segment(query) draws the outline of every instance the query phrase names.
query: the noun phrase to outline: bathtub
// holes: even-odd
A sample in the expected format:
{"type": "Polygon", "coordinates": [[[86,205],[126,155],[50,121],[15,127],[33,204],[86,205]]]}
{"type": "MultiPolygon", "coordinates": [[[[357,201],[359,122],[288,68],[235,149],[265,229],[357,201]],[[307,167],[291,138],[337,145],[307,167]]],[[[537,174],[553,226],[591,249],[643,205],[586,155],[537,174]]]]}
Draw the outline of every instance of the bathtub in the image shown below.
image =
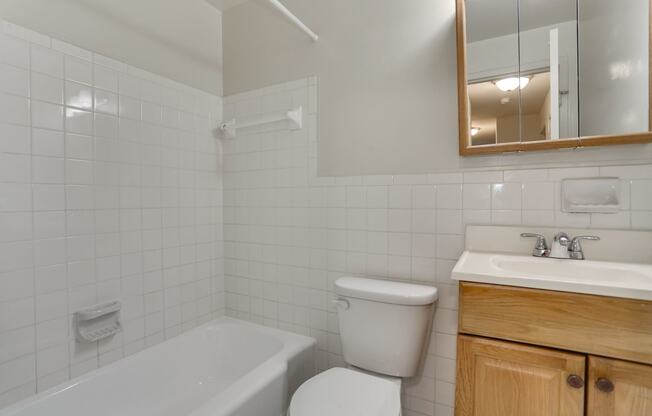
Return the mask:
{"type": "Polygon", "coordinates": [[[314,339],[229,318],[219,318],[193,330],[8,407],[0,411],[0,416],[74,416],[79,415],[110,416],[178,416],[182,415],[201,416],[235,415],[240,416],[275,416],[284,414],[291,395],[301,383],[313,374],[313,362],[314,339]]]}

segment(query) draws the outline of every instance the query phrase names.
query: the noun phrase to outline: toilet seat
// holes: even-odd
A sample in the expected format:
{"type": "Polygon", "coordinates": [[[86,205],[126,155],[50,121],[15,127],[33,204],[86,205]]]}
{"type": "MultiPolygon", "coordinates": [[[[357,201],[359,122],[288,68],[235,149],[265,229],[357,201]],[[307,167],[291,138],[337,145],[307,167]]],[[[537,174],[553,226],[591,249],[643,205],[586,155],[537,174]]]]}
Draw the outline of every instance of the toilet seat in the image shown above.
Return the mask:
{"type": "Polygon", "coordinates": [[[317,375],[301,385],[291,399],[288,415],[297,416],[399,416],[401,408],[400,403],[400,388],[397,383],[378,377],[343,368],[333,368],[317,375]]]}

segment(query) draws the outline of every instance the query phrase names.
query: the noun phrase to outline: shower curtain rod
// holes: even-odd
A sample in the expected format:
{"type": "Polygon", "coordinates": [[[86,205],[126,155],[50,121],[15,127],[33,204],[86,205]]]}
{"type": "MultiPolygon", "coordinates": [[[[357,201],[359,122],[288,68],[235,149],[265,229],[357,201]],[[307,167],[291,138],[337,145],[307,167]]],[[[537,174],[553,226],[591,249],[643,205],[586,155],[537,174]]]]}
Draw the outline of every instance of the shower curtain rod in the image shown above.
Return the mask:
{"type": "Polygon", "coordinates": [[[316,42],[320,37],[315,33],[307,26],[278,0],[269,0],[271,4],[277,8],[280,11],[291,21],[309,36],[312,40],[316,42]]]}

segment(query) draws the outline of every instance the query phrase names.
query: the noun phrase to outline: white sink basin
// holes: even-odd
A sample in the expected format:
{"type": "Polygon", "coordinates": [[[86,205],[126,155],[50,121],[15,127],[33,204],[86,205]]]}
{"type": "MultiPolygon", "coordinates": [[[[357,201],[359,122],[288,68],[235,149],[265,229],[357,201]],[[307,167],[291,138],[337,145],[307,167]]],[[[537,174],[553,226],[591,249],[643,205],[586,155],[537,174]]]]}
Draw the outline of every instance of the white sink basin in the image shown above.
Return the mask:
{"type": "Polygon", "coordinates": [[[642,264],[562,259],[540,258],[530,256],[464,251],[452,272],[452,278],[456,280],[487,283],[581,293],[646,300],[652,300],[652,265],[642,264]]]}

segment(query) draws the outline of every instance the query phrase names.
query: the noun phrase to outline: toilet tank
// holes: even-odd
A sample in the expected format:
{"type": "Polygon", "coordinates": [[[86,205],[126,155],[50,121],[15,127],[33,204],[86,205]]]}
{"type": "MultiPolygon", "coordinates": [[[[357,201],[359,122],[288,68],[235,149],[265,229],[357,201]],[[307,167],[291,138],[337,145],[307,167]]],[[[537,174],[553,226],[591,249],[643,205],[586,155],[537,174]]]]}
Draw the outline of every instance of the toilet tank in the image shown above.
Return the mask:
{"type": "Polygon", "coordinates": [[[360,368],[382,374],[400,377],[410,377],[416,374],[420,359],[431,329],[432,314],[437,295],[437,289],[429,286],[355,277],[340,277],[335,283],[336,300],[340,334],[344,358],[347,363],[360,368]]]}

